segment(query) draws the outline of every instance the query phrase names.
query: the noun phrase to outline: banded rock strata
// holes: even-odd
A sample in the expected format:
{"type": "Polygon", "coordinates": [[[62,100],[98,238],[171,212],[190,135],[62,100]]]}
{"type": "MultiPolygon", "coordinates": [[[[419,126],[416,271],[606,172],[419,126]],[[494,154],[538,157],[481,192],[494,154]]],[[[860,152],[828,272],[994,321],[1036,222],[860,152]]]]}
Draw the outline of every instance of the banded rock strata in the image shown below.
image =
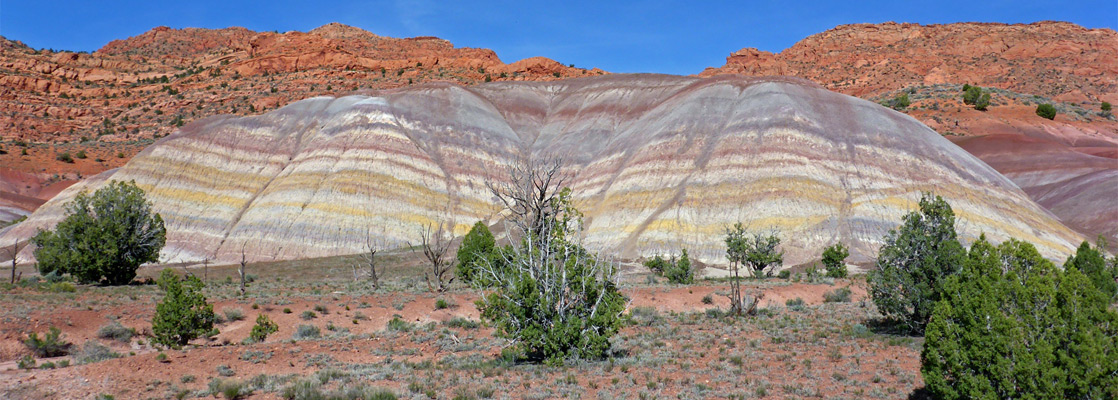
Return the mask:
{"type": "Polygon", "coordinates": [[[135,180],[147,193],[169,226],[165,261],[239,260],[242,246],[251,259],[288,259],[359,253],[368,229],[391,245],[417,242],[420,225],[444,222],[459,236],[480,218],[495,223],[501,218],[484,182],[504,179],[505,166],[521,157],[560,157],[566,162],[578,206],[586,217],[585,244],[594,249],[625,258],[688,248],[692,257],[706,263],[724,264],[722,229],[738,220],[755,229],[779,228],[786,252],[785,266],[816,260],[822,248],[839,240],[851,246],[851,262],[866,262],[874,257],[884,234],[914,207],[921,191],[935,191],[952,201],[964,236],[972,239],[983,231],[997,241],[1012,236],[1035,243],[1047,257],[1060,258],[1083,238],[1064,226],[1005,177],[912,118],[864,100],[835,93],[798,78],[754,78],[730,75],[707,78],[655,75],[616,75],[549,82],[502,82],[469,87],[435,83],[337,98],[321,97],[302,100],[260,117],[215,117],[193,123],[144,150],[124,166],[73,186],[38,209],[26,222],[5,233],[0,243],[58,222],[65,202],[81,190],[93,190],[109,179],[135,180]]]}

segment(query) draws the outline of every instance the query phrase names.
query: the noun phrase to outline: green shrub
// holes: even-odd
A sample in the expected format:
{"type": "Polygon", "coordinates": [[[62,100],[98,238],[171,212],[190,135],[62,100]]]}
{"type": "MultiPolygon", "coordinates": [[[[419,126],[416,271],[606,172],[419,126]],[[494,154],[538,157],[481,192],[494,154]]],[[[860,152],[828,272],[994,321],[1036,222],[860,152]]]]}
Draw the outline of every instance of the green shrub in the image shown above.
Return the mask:
{"type": "Polygon", "coordinates": [[[664,276],[668,279],[670,283],[679,284],[691,284],[694,280],[694,273],[690,259],[686,249],[682,249],[679,259],[673,259],[668,268],[664,273],[664,276]]]}
{"type": "Polygon", "coordinates": [[[713,304],[713,299],[712,295],[708,294],[703,297],[702,296],[701,302],[704,304],[708,305],[713,304]]]}
{"type": "Polygon", "coordinates": [[[104,339],[110,339],[125,343],[128,343],[136,333],[134,329],[125,327],[117,321],[112,321],[107,324],[100,327],[97,333],[97,337],[104,339]]]}
{"type": "Polygon", "coordinates": [[[781,279],[787,280],[791,278],[791,271],[786,269],[780,271],[777,275],[778,278],[781,279]]]}
{"type": "Polygon", "coordinates": [[[491,278],[483,277],[479,280],[479,268],[483,263],[498,263],[501,259],[495,239],[488,227],[481,221],[477,221],[464,238],[456,254],[456,276],[467,284],[477,284],[482,287],[486,287],[491,278]]]}
{"type": "Polygon", "coordinates": [[[968,105],[972,105],[976,104],[978,100],[982,97],[983,91],[980,87],[966,85],[965,88],[963,98],[964,104],[968,105]]]}
{"type": "Polygon", "coordinates": [[[34,251],[40,273],[45,274],[53,272],[73,275],[80,283],[102,283],[112,285],[121,285],[131,282],[140,264],[158,261],[159,253],[165,243],[166,232],[161,217],[151,211],[151,204],[144,198],[144,192],[132,182],[113,181],[89,195],[82,192],[66,205],[67,215],[52,231],[41,231],[31,239],[38,248],[34,251]]]}
{"type": "Polygon", "coordinates": [[[35,359],[30,355],[25,355],[17,361],[17,368],[27,370],[33,369],[37,367],[37,363],[35,359]]]}
{"type": "Polygon", "coordinates": [[[1050,120],[1053,120],[1057,113],[1056,109],[1053,105],[1045,103],[1038,105],[1035,111],[1037,115],[1050,120]]]}
{"type": "Polygon", "coordinates": [[[56,160],[61,161],[67,163],[74,163],[74,159],[73,158],[69,152],[62,152],[64,153],[60,153],[56,154],[56,160]]]}
{"type": "Polygon", "coordinates": [[[83,159],[89,158],[84,150],[79,150],[74,156],[74,158],[83,159]]]}
{"type": "Polygon", "coordinates": [[[785,305],[789,308],[793,310],[803,310],[805,302],[802,298],[796,297],[798,298],[790,299],[786,300],[785,305]]]}
{"type": "Polygon", "coordinates": [[[293,339],[296,340],[317,339],[321,337],[321,333],[319,328],[315,326],[311,325],[299,325],[293,335],[293,339]]]}
{"type": "Polygon", "coordinates": [[[153,342],[170,347],[176,347],[184,345],[195,338],[205,335],[213,329],[215,318],[212,304],[208,304],[202,292],[205,284],[195,276],[190,276],[183,280],[176,276],[171,269],[163,269],[157,284],[165,292],[165,296],[157,306],[152,325],[153,342]]]}
{"type": "Polygon", "coordinates": [[[988,93],[982,93],[980,97],[974,102],[974,109],[981,111],[986,111],[991,103],[991,95],[988,93]]]}
{"type": "Polygon", "coordinates": [[[436,310],[440,310],[449,308],[450,307],[449,303],[444,299],[440,298],[436,300],[435,305],[436,310]]]}
{"type": "Polygon", "coordinates": [[[1081,243],[1074,255],[1068,257],[1064,265],[1064,269],[1075,268],[1086,276],[1104,296],[1111,300],[1118,298],[1118,263],[1111,262],[1109,266],[1105,256],[1105,242],[1101,240],[1094,249],[1085,241],[1081,243]]]}
{"type": "Polygon", "coordinates": [[[68,354],[71,344],[61,338],[61,330],[55,327],[50,327],[47,333],[45,333],[41,339],[35,332],[30,333],[28,337],[24,340],[24,344],[38,357],[55,357],[68,354]]]}
{"type": "Polygon", "coordinates": [[[1112,110],[1112,106],[1110,102],[1103,101],[1101,104],[1100,109],[1101,111],[1108,112],[1112,110]]]}
{"type": "Polygon", "coordinates": [[[909,98],[908,93],[902,93],[894,98],[885,102],[884,105],[898,111],[901,111],[907,108],[911,103],[909,98]]]}
{"type": "MultiPolygon", "coordinates": [[[[582,215],[572,205],[570,190],[565,188],[556,193],[547,187],[546,171],[528,169],[522,177],[514,174],[512,182],[530,183],[513,187],[536,188],[527,196],[507,192],[499,194],[511,210],[529,210],[514,219],[512,225],[525,228],[518,246],[504,253],[505,272],[496,277],[495,290],[477,302],[482,317],[492,322],[498,337],[515,340],[514,351],[531,360],[541,360],[551,364],[557,364],[568,358],[600,358],[605,356],[610,347],[609,339],[616,334],[622,325],[626,299],[617,288],[617,267],[600,259],[573,240],[582,229],[582,215]]],[[[557,162],[550,173],[558,173],[557,162]]]]}
{"type": "Polygon", "coordinates": [[[309,310],[305,310],[301,315],[301,319],[305,320],[309,320],[317,318],[317,314],[314,312],[309,310]]]}
{"type": "Polygon", "coordinates": [[[1040,255],[1031,244],[1012,239],[995,248],[982,237],[972,245],[961,273],[945,279],[942,299],[937,304],[927,329],[922,354],[921,370],[926,387],[934,397],[949,400],[979,398],[1033,398],[1098,399],[1118,397],[1118,312],[1108,308],[1108,299],[1091,281],[1074,266],[1062,271],[1040,255]]]}
{"type": "Polygon", "coordinates": [[[879,252],[874,269],[867,274],[871,297],[882,315],[909,331],[918,334],[923,332],[936,302],[942,294],[941,283],[949,277],[958,273],[965,257],[965,251],[957,239],[954,213],[949,204],[939,196],[924,194],[919,202],[919,210],[906,215],[900,228],[889,231],[879,252]]]}
{"type": "Polygon", "coordinates": [[[825,292],[823,296],[825,303],[845,303],[851,301],[852,291],[846,287],[836,289],[825,292]]]}
{"type": "Polygon", "coordinates": [[[267,317],[264,313],[257,316],[256,322],[251,331],[250,336],[250,340],[257,342],[263,342],[266,340],[267,336],[278,331],[278,325],[267,317]]]}
{"type": "Polygon", "coordinates": [[[659,255],[656,255],[651,259],[644,262],[644,266],[648,268],[651,272],[657,275],[663,275],[664,271],[668,268],[669,262],[659,255]]]}
{"type": "Polygon", "coordinates": [[[840,242],[826,248],[822,254],[822,262],[826,270],[826,276],[834,278],[845,278],[848,274],[847,268],[845,260],[849,255],[848,249],[840,242]]]}

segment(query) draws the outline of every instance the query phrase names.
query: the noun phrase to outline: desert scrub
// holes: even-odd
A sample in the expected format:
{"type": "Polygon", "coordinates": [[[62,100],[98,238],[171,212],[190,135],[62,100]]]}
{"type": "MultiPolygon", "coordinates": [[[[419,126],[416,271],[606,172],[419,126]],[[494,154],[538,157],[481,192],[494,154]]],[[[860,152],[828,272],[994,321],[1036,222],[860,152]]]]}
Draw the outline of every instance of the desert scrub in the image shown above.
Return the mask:
{"type": "Polygon", "coordinates": [[[80,351],[75,357],[76,362],[80,364],[88,364],[121,357],[119,353],[114,352],[106,346],[94,340],[89,340],[83,344],[80,351]]]}
{"type": "Polygon", "coordinates": [[[231,322],[236,321],[244,320],[245,316],[243,310],[239,308],[223,308],[222,312],[227,320],[231,322]]]}
{"type": "Polygon", "coordinates": [[[118,341],[127,344],[136,333],[134,329],[125,327],[117,321],[114,320],[100,327],[97,332],[97,337],[103,339],[109,339],[118,341]]]}
{"type": "Polygon", "coordinates": [[[300,317],[304,320],[309,320],[317,318],[317,314],[313,311],[307,310],[302,313],[300,317]]]}
{"type": "Polygon", "coordinates": [[[319,328],[315,326],[311,325],[299,325],[296,329],[296,331],[293,335],[293,339],[297,340],[316,339],[321,337],[321,332],[319,328]]]}
{"type": "Polygon", "coordinates": [[[851,297],[852,293],[850,289],[845,287],[824,292],[824,303],[846,303],[851,301],[851,297]]]}
{"type": "Polygon", "coordinates": [[[33,332],[24,340],[24,344],[38,357],[54,357],[68,354],[71,344],[61,338],[61,330],[55,327],[51,327],[41,339],[37,333],[33,332]]]}

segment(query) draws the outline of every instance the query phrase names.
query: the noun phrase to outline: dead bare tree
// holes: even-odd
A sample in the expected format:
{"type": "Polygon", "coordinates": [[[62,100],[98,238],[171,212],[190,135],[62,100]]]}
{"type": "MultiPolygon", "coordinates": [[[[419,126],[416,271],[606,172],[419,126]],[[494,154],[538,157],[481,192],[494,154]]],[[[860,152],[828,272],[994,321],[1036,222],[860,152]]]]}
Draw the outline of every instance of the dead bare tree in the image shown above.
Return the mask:
{"type": "Polygon", "coordinates": [[[242,243],[241,256],[240,266],[238,271],[240,278],[240,292],[242,297],[244,297],[246,293],[246,274],[247,260],[245,250],[247,241],[242,243]]]}
{"type": "Polygon", "coordinates": [[[364,250],[359,256],[358,262],[352,263],[351,267],[353,271],[355,282],[360,280],[358,271],[358,267],[367,266],[368,270],[365,274],[367,279],[370,281],[374,290],[379,289],[379,276],[377,272],[376,255],[382,246],[373,240],[371,230],[367,230],[364,250]]]}
{"type": "Polygon", "coordinates": [[[202,262],[204,267],[204,278],[203,282],[207,284],[208,284],[208,264],[210,263],[210,259],[207,257],[205,258],[204,258],[202,262]]]}
{"type": "Polygon", "coordinates": [[[558,198],[566,180],[561,173],[562,162],[558,159],[548,159],[536,162],[522,161],[509,167],[508,174],[510,179],[504,183],[486,182],[487,186],[493,194],[510,214],[505,220],[512,223],[512,230],[506,229],[510,238],[531,236],[538,242],[550,237],[558,198]]]}
{"type": "Polygon", "coordinates": [[[11,258],[12,265],[11,268],[11,283],[14,284],[17,280],[16,272],[18,257],[19,252],[31,241],[26,241],[21,244],[18,239],[14,239],[12,246],[5,247],[6,251],[11,258]]]}
{"type": "Polygon", "coordinates": [[[435,229],[433,229],[431,224],[426,225],[421,232],[421,248],[425,257],[431,266],[431,272],[424,274],[429,290],[433,291],[444,292],[454,280],[454,276],[446,277],[453,265],[446,257],[451,244],[452,240],[446,236],[442,222],[435,229]]]}

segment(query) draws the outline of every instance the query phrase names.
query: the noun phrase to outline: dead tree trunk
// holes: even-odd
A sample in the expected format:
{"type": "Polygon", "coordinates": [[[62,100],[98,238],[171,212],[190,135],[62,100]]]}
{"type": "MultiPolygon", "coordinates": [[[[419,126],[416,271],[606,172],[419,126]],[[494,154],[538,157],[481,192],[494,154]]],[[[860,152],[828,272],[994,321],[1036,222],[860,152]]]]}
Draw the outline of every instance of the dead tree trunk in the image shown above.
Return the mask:
{"type": "Polygon", "coordinates": [[[243,242],[241,252],[242,258],[240,262],[240,266],[238,271],[240,276],[240,292],[242,297],[244,297],[246,293],[246,269],[247,263],[245,249],[245,244],[243,242]]]}
{"type": "Polygon", "coordinates": [[[21,245],[17,239],[15,239],[10,247],[6,247],[7,252],[11,258],[12,265],[11,266],[11,283],[15,284],[17,279],[16,272],[17,265],[18,259],[18,255],[21,249],[26,246],[30,242],[25,242],[21,245]]]}
{"type": "Polygon", "coordinates": [[[452,266],[446,258],[447,253],[451,244],[451,240],[446,237],[441,222],[436,230],[432,230],[432,225],[427,225],[421,233],[421,247],[424,255],[431,265],[431,272],[424,274],[429,290],[433,291],[444,292],[453,281],[453,276],[446,278],[452,266]]]}
{"type": "Polygon", "coordinates": [[[360,277],[358,270],[359,266],[368,266],[367,278],[371,283],[374,290],[379,289],[379,277],[376,266],[376,255],[381,246],[372,239],[371,230],[367,230],[366,241],[363,252],[359,256],[359,260],[351,265],[353,272],[355,281],[359,281],[360,277]]]}

